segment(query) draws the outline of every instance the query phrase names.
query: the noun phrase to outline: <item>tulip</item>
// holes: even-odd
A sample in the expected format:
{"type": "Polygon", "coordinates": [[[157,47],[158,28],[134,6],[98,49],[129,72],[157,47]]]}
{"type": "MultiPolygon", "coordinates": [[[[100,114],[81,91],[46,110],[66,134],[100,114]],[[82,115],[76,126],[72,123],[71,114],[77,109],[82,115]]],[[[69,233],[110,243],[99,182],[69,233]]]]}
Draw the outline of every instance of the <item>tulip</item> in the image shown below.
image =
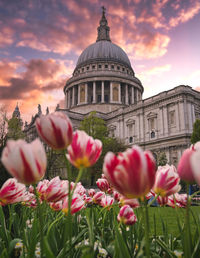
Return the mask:
{"type": "Polygon", "coordinates": [[[143,198],[150,190],[154,184],[155,174],[156,165],[153,156],[150,152],[143,152],[138,146],[134,146],[130,149],[127,149],[125,152],[121,153],[117,156],[112,152],[108,152],[105,157],[103,167],[103,171],[109,183],[121,194],[131,199],[140,197],[143,198]]]}
{"type": "Polygon", "coordinates": [[[68,154],[66,155],[68,159],[73,165],[79,169],[85,167],[89,167],[96,163],[96,162],[99,158],[102,150],[102,144],[100,140],[95,140],[90,136],[89,136],[83,131],[77,130],[74,134],[73,139],[71,145],[67,148],[68,152],[68,154]]]}
{"type": "Polygon", "coordinates": [[[105,193],[100,191],[98,192],[96,192],[94,196],[93,195],[92,199],[95,204],[100,204],[102,198],[105,197],[105,193]]]}
{"type": "Polygon", "coordinates": [[[114,190],[113,192],[113,196],[116,201],[119,202],[120,200],[121,194],[114,190]]]}
{"type": "MultiPolygon", "coordinates": [[[[86,189],[84,187],[81,183],[82,182],[78,182],[74,191],[74,194],[80,194],[78,195],[82,196],[86,193],[86,189]]],[[[74,184],[73,183],[72,190],[74,188],[74,184]]]]}
{"type": "Polygon", "coordinates": [[[41,200],[44,200],[45,199],[45,195],[49,182],[50,181],[46,179],[44,180],[39,182],[36,189],[37,189],[37,191],[41,200]]]}
{"type": "Polygon", "coordinates": [[[157,201],[160,206],[165,206],[168,202],[168,196],[162,197],[163,196],[158,196],[156,200],[157,200],[157,201]]]}
{"type": "Polygon", "coordinates": [[[24,184],[18,183],[16,179],[14,178],[10,178],[4,183],[0,190],[0,205],[5,205],[14,203],[21,202],[22,199],[24,194],[25,194],[26,188],[24,184]]]}
{"type": "Polygon", "coordinates": [[[53,202],[49,203],[49,204],[52,209],[52,210],[57,211],[58,211],[62,210],[63,202],[61,201],[57,201],[59,202],[53,202]]]}
{"type": "Polygon", "coordinates": [[[172,195],[168,197],[168,203],[167,201],[168,206],[170,206],[174,208],[175,206],[182,207],[186,207],[187,203],[187,194],[180,194],[176,193],[175,195],[172,195]]]}
{"type": "Polygon", "coordinates": [[[3,151],[1,160],[3,164],[10,174],[16,178],[20,182],[28,185],[35,184],[44,177],[46,168],[47,162],[45,151],[43,146],[39,139],[37,139],[30,143],[26,143],[25,141],[20,139],[16,141],[12,140],[8,140],[6,146],[3,151]]]}
{"type": "MultiPolygon", "coordinates": [[[[80,195],[73,195],[71,202],[71,209],[70,207],[71,213],[72,215],[77,212],[81,210],[84,207],[85,203],[83,199],[82,199],[80,195]]],[[[68,214],[68,197],[66,197],[63,202],[62,212],[63,211],[67,216],[68,214]]]]}
{"type": "Polygon", "coordinates": [[[123,206],[120,210],[118,216],[117,215],[117,219],[120,223],[121,222],[126,225],[132,225],[136,223],[137,222],[137,218],[132,209],[129,205],[127,205],[123,206]]]}
{"type": "Polygon", "coordinates": [[[54,149],[60,150],[65,148],[72,143],[73,131],[71,122],[67,116],[64,113],[60,112],[56,112],[46,115],[42,115],[36,119],[36,125],[37,131],[42,140],[54,149]]]}
{"type": "Polygon", "coordinates": [[[44,194],[45,200],[49,202],[57,202],[65,198],[68,194],[68,181],[66,180],[60,180],[60,179],[58,176],[54,178],[48,183],[48,186],[44,194]]]}
{"type": "Polygon", "coordinates": [[[195,180],[192,167],[191,164],[191,158],[195,151],[194,147],[189,149],[186,149],[183,153],[179,162],[177,170],[180,177],[180,178],[188,183],[192,183],[196,181],[195,180]]]}
{"type": "Polygon", "coordinates": [[[132,199],[127,198],[123,196],[121,196],[120,201],[120,206],[128,205],[132,208],[135,209],[133,208],[138,208],[140,206],[139,202],[136,198],[132,199]]]}
{"type": "Polygon", "coordinates": [[[103,208],[104,207],[108,207],[108,208],[113,204],[114,200],[115,199],[109,196],[105,196],[101,199],[100,204],[103,208]]]}
{"type": "Polygon", "coordinates": [[[96,191],[93,189],[89,189],[88,191],[88,195],[91,197],[93,197],[95,195],[96,191]]]}
{"type": "Polygon", "coordinates": [[[108,183],[107,179],[105,179],[99,178],[96,183],[99,189],[104,192],[107,192],[110,187],[109,183],[108,183]]]}
{"type": "Polygon", "coordinates": [[[180,179],[176,171],[176,168],[172,165],[173,166],[165,165],[167,166],[162,166],[158,167],[158,169],[156,173],[155,184],[154,182],[153,191],[157,194],[158,194],[163,197],[168,196],[175,193],[180,191],[181,187],[179,184],[180,180],[180,179]]]}

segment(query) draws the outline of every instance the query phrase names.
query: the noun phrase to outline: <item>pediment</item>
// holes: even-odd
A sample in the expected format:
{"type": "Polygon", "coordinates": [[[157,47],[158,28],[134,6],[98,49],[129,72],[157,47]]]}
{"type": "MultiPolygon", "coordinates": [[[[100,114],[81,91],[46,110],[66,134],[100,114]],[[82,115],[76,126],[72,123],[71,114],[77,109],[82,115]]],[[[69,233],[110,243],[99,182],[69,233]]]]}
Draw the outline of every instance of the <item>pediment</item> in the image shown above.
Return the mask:
{"type": "Polygon", "coordinates": [[[147,118],[150,118],[157,117],[157,113],[153,112],[151,112],[147,114],[147,118]]]}
{"type": "Polygon", "coordinates": [[[132,119],[128,119],[126,122],[127,125],[132,124],[136,123],[134,122],[136,121],[132,119]]]}

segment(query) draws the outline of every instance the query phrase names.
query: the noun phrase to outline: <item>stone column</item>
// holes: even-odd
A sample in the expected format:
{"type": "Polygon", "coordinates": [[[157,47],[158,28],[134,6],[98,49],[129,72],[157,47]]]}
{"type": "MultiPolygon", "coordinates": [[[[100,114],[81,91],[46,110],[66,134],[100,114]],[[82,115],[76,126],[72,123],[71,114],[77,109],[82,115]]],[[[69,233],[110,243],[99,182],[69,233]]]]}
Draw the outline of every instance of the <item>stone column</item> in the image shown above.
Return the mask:
{"type": "Polygon", "coordinates": [[[176,121],[176,131],[180,132],[180,122],[179,109],[179,105],[178,102],[175,106],[175,115],[176,119],[175,117],[176,121]]]}
{"type": "Polygon", "coordinates": [[[68,108],[70,108],[70,95],[71,89],[69,89],[68,92],[68,108]]]}
{"type": "Polygon", "coordinates": [[[113,101],[113,93],[112,82],[110,82],[110,103],[114,102],[113,101]]]}
{"type": "Polygon", "coordinates": [[[132,98],[131,103],[134,104],[134,87],[132,85],[131,90],[131,96],[132,98]]]}
{"type": "Polygon", "coordinates": [[[75,106],[75,87],[73,85],[72,90],[72,106],[75,106]]]}
{"type": "Polygon", "coordinates": [[[78,86],[78,105],[80,105],[80,83],[78,86]]]}
{"type": "Polygon", "coordinates": [[[65,93],[65,106],[66,110],[68,107],[68,103],[67,94],[67,90],[65,93]]]}
{"type": "Polygon", "coordinates": [[[88,85],[89,84],[85,83],[85,101],[86,105],[88,101],[88,85]]]}
{"type": "Polygon", "coordinates": [[[126,83],[125,88],[125,104],[128,105],[129,104],[128,101],[128,85],[126,83]]]}
{"type": "Polygon", "coordinates": [[[93,85],[93,103],[96,103],[96,82],[94,80],[93,85]]]}
{"type": "Polygon", "coordinates": [[[104,81],[101,81],[101,103],[104,103],[104,81]]]}
{"type": "Polygon", "coordinates": [[[121,83],[119,83],[119,96],[118,97],[119,103],[122,103],[121,98],[121,83]]]}

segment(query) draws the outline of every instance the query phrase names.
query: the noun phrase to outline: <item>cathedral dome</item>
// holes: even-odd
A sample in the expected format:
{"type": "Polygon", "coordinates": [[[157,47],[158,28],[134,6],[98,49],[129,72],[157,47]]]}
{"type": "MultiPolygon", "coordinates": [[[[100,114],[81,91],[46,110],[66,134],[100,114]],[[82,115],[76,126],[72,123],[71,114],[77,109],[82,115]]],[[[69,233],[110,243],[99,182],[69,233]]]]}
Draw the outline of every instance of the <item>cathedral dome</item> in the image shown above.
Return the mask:
{"type": "Polygon", "coordinates": [[[123,64],[131,68],[131,65],[128,57],[126,53],[118,46],[110,41],[106,40],[100,40],[93,44],[92,44],[85,49],[80,56],[77,63],[77,67],[81,66],[85,64],[90,63],[94,61],[112,61],[123,64]]]}

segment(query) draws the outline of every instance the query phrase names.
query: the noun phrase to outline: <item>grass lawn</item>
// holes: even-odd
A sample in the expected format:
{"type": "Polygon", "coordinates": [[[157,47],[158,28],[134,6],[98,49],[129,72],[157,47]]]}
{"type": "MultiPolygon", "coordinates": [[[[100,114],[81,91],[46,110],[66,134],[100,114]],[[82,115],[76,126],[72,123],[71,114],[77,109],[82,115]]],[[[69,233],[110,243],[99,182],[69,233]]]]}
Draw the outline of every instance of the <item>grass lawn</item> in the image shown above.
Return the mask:
{"type": "MultiPolygon", "coordinates": [[[[178,219],[180,222],[182,226],[184,224],[186,208],[179,208],[175,209],[170,207],[150,207],[149,210],[149,217],[151,234],[155,235],[155,229],[157,235],[163,235],[164,233],[163,228],[167,227],[168,233],[169,234],[171,234],[177,237],[180,233],[178,225],[178,219]]],[[[191,233],[194,234],[197,229],[200,231],[200,206],[192,206],[191,209],[190,221],[191,225],[191,233]]]]}

